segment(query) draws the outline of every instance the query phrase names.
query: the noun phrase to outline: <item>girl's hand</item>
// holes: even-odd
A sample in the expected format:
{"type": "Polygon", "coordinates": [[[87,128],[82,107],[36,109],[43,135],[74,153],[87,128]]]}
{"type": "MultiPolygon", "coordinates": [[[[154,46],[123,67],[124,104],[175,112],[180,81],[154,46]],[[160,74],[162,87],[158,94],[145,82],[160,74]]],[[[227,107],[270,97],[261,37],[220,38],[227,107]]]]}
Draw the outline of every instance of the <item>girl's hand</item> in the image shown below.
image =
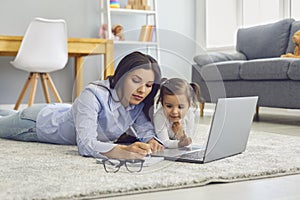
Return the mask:
{"type": "Polygon", "coordinates": [[[182,126],[180,122],[174,122],[172,125],[172,129],[174,133],[176,133],[181,130],[182,130],[182,126]]]}
{"type": "Polygon", "coordinates": [[[182,147],[190,145],[192,143],[192,139],[191,138],[186,136],[185,134],[183,137],[181,137],[178,143],[178,147],[182,147]]]}
{"type": "Polygon", "coordinates": [[[164,148],[164,146],[162,145],[153,138],[146,143],[150,144],[152,152],[162,151],[164,148]]]}
{"type": "Polygon", "coordinates": [[[175,134],[176,139],[179,140],[180,140],[181,137],[185,136],[185,134],[181,123],[179,122],[174,122],[172,125],[172,129],[175,134]]]}
{"type": "Polygon", "coordinates": [[[147,154],[151,153],[151,145],[149,144],[144,143],[140,142],[136,142],[128,146],[124,145],[118,145],[116,146],[111,150],[109,152],[103,153],[101,153],[109,158],[120,159],[139,159],[144,158],[147,154]]]}

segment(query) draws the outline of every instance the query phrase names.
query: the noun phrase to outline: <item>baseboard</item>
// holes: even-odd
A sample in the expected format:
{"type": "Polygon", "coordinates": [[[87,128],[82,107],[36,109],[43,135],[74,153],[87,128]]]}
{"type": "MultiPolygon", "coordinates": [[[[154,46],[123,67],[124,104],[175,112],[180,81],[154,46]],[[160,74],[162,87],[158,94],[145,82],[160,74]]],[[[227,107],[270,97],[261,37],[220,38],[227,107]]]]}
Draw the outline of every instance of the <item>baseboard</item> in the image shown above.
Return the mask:
{"type": "MultiPolygon", "coordinates": [[[[260,107],[259,113],[272,114],[278,114],[285,115],[300,116],[300,109],[292,109],[274,108],[264,107],[260,107]]],[[[205,103],[204,112],[204,116],[210,116],[213,114],[215,106],[215,104],[211,103],[205,103]]],[[[2,109],[12,109],[14,108],[14,104],[1,104],[0,107],[2,109]]],[[[27,104],[21,104],[19,108],[19,110],[21,110],[27,107],[27,104]]],[[[200,113],[199,108],[198,108],[196,112],[197,114],[200,113]]],[[[68,103],[70,102],[65,102],[68,103]]]]}
{"type": "MultiPolygon", "coordinates": [[[[0,107],[2,109],[14,109],[15,104],[1,104],[0,107]]],[[[23,109],[27,107],[27,104],[21,104],[19,108],[19,110],[23,109]]]]}
{"type": "MultiPolygon", "coordinates": [[[[14,109],[15,104],[0,104],[0,109],[14,109]]],[[[20,104],[19,109],[17,110],[21,110],[28,107],[28,105],[26,104],[20,104]]],[[[66,103],[72,103],[70,102],[63,102],[66,103]]]]}

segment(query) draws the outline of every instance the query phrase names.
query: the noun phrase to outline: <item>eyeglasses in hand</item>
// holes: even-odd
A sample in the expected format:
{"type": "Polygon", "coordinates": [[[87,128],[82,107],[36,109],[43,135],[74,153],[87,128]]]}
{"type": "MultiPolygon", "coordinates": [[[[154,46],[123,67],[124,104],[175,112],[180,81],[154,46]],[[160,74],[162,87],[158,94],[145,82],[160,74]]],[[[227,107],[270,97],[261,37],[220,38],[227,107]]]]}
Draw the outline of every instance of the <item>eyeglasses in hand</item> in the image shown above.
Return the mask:
{"type": "Polygon", "coordinates": [[[121,166],[125,165],[125,166],[127,170],[128,171],[132,173],[139,172],[142,170],[145,160],[141,159],[122,160],[112,159],[104,158],[106,159],[97,159],[97,163],[102,163],[104,168],[107,173],[114,173],[118,172],[121,167],[121,166]]]}

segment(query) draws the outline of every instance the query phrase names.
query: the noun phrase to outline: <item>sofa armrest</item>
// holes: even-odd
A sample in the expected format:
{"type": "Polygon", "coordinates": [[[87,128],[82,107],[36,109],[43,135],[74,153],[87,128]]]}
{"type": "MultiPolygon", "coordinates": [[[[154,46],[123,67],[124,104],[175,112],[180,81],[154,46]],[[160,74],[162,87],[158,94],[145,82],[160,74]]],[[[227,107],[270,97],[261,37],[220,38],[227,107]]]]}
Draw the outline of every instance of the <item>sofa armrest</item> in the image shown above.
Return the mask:
{"type": "Polygon", "coordinates": [[[209,52],[205,54],[200,54],[194,57],[194,61],[200,66],[203,66],[211,63],[215,63],[219,62],[237,60],[247,60],[246,56],[243,53],[239,52],[232,53],[214,52],[209,52]]]}

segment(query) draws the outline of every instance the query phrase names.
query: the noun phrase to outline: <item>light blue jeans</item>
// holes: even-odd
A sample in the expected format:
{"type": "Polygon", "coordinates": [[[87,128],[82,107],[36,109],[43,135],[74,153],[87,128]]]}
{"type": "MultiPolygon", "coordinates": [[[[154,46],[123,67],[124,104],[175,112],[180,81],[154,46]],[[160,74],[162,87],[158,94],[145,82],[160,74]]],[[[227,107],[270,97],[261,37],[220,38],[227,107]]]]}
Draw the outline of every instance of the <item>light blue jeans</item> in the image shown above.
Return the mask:
{"type": "Polygon", "coordinates": [[[47,105],[45,104],[37,104],[32,106],[21,111],[17,112],[10,110],[6,110],[0,109],[0,138],[12,139],[14,140],[29,141],[34,142],[39,141],[36,132],[36,121],[38,113],[47,105]]]}

